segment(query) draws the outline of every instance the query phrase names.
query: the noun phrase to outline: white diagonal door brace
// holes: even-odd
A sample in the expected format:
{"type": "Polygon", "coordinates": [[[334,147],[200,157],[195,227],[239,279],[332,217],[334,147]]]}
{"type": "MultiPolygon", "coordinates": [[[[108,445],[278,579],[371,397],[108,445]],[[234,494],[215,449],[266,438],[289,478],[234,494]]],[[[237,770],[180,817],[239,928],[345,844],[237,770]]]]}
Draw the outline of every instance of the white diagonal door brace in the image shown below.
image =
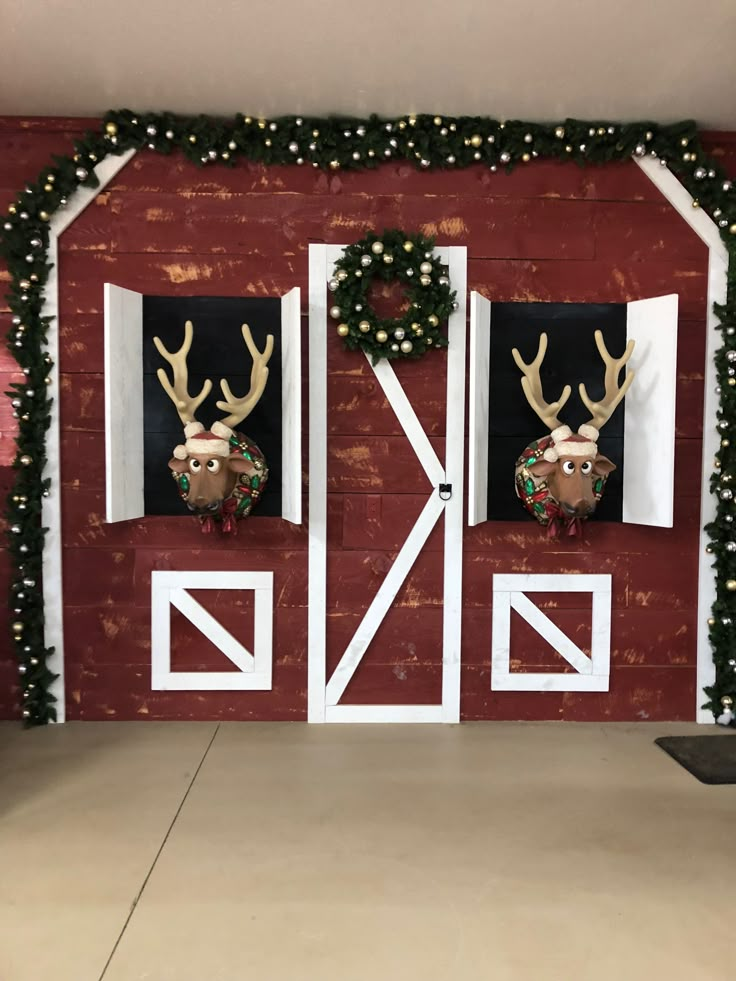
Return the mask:
{"type": "MultiPolygon", "coordinates": [[[[378,380],[434,490],[427,502],[363,618],[327,685],[326,692],[326,706],[333,706],[338,703],[375,634],[399,591],[445,506],[437,491],[438,486],[445,480],[445,472],[430,443],[428,438],[389,361],[382,361],[372,367],[378,380]]],[[[366,354],[369,364],[372,359],[366,354]]]]}
{"type": "Polygon", "coordinates": [[[330,679],[326,689],[326,705],[331,706],[337,704],[385,616],[444,508],[445,504],[436,491],[430,497],[385,578],[330,679]]]}

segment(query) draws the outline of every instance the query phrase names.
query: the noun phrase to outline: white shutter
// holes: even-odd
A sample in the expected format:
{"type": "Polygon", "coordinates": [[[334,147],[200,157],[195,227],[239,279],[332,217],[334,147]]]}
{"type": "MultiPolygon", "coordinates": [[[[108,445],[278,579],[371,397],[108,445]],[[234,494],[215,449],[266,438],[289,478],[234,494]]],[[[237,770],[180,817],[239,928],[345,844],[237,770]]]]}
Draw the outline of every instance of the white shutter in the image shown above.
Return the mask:
{"type": "Polygon", "coordinates": [[[469,481],[468,525],[474,526],[487,520],[488,471],[488,429],[490,374],[490,346],[491,302],[474,290],[470,296],[470,322],[469,449],[469,481]]]}
{"type": "Polygon", "coordinates": [[[625,399],[623,498],[623,522],[664,527],[673,526],[675,420],[678,295],[671,294],[627,303],[627,339],[634,339],[636,343],[628,368],[636,371],[636,377],[625,399]]]}
{"type": "Polygon", "coordinates": [[[297,286],[281,298],[282,402],[282,518],[296,524],[302,523],[301,436],[301,294],[297,286]]]}
{"type": "Polygon", "coordinates": [[[105,429],[106,479],[106,521],[113,522],[142,517],[144,513],[143,442],[142,294],[105,283],[104,292],[105,429]]]}

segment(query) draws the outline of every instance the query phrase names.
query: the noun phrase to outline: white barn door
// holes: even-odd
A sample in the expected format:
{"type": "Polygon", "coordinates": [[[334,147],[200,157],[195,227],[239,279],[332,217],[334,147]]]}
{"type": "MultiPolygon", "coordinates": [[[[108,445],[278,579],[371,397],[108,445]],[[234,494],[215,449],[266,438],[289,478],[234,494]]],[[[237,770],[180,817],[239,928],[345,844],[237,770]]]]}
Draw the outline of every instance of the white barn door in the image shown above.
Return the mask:
{"type": "Polygon", "coordinates": [[[314,722],[459,722],[460,697],[460,650],[461,632],[465,370],[466,250],[463,246],[435,249],[447,266],[452,287],[457,293],[458,309],[449,317],[448,328],[445,461],[439,461],[390,363],[385,360],[373,367],[374,374],[402,426],[426,476],[427,501],[330,678],[326,674],[327,489],[327,409],[326,392],[328,321],[327,281],[332,275],[335,261],[342,256],[343,246],[310,245],[309,254],[310,419],[308,720],[314,722]],[[443,573],[442,703],[438,704],[340,705],[340,699],[436,523],[444,512],[445,518],[443,573]],[[451,484],[451,492],[440,493],[440,485],[451,484]]]}

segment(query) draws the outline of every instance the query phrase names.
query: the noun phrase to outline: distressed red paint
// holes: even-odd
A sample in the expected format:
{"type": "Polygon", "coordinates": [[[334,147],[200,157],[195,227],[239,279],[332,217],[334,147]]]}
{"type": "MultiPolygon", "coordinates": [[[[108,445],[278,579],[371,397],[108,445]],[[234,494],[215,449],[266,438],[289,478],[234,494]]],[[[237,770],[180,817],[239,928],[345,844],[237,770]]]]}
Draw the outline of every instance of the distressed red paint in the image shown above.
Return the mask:
{"type": "MultiPolygon", "coordinates": [[[[462,698],[463,719],[692,719],[695,691],[696,588],[706,275],[705,249],[637,167],[625,163],[587,169],[542,162],[507,176],[476,167],[460,172],[418,173],[401,162],[367,173],[323,174],[304,168],[195,168],[178,158],[140,153],[63,236],[60,252],[62,487],[68,716],[73,719],[305,719],[307,660],[307,531],[274,518],[253,518],[238,541],[205,544],[188,519],[153,518],[109,526],[104,523],[102,284],[105,280],[150,294],[279,296],[295,285],[307,288],[307,247],[310,242],[350,243],[370,230],[401,226],[469,247],[468,285],[497,301],[619,302],[676,291],[680,296],[675,528],[669,530],[590,523],[581,539],[548,545],[532,522],[488,523],[465,531],[462,698]],[[152,570],[197,569],[274,571],[274,689],[269,692],[151,692],[150,687],[150,586],[152,570]],[[610,572],[613,578],[611,693],[519,693],[490,691],[491,576],[495,572],[610,572]]],[[[330,669],[335,665],[426,500],[430,486],[368,366],[336,342],[329,345],[327,658],[330,669]]],[[[440,698],[443,524],[441,519],[345,694],[344,702],[434,702],[440,698]]],[[[0,205],[5,205],[54,153],[67,153],[84,120],[0,120],[0,205]]],[[[445,359],[441,354],[399,366],[400,377],[437,452],[443,454],[445,359]]],[[[174,668],[211,671],[228,665],[178,617],[174,621],[174,668]]],[[[538,596],[547,613],[585,646],[589,609],[579,598],[538,596]]],[[[515,627],[514,671],[556,666],[560,660],[528,628],[515,627]]],[[[0,659],[0,717],[17,718],[17,678],[7,645],[0,659]]],[[[235,633],[252,634],[252,609],[202,597],[235,633]]],[[[13,420],[6,402],[0,410],[0,477],[9,487],[13,420]]],[[[715,133],[709,147],[736,168],[736,139],[715,133]]],[[[9,354],[1,353],[0,372],[4,386],[20,376],[9,354]]],[[[8,563],[1,563],[0,586],[8,581],[8,563]]],[[[1,326],[8,327],[7,307],[0,302],[1,326]]],[[[7,611],[2,610],[0,629],[7,638],[7,611]]],[[[308,341],[305,321],[303,346],[306,373],[308,341]]]]}

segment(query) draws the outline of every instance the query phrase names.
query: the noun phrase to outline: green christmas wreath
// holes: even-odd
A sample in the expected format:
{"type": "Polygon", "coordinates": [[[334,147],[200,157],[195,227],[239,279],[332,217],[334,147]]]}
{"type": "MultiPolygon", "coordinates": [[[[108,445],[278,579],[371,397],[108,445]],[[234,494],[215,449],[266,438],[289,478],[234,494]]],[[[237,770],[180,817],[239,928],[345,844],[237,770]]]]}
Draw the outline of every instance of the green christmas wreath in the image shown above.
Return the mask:
{"type": "Polygon", "coordinates": [[[371,355],[374,364],[383,358],[418,358],[429,350],[446,347],[448,342],[442,328],[450,313],[457,307],[445,266],[433,250],[435,240],[416,234],[412,235],[399,230],[386,230],[380,235],[374,233],[345,248],[343,256],[336,262],[334,275],[327,287],[334,294],[329,316],[338,321],[337,331],[349,350],[361,349],[371,355]],[[396,318],[380,318],[372,308],[368,296],[374,277],[386,282],[397,280],[404,285],[409,308],[396,318]]]}

